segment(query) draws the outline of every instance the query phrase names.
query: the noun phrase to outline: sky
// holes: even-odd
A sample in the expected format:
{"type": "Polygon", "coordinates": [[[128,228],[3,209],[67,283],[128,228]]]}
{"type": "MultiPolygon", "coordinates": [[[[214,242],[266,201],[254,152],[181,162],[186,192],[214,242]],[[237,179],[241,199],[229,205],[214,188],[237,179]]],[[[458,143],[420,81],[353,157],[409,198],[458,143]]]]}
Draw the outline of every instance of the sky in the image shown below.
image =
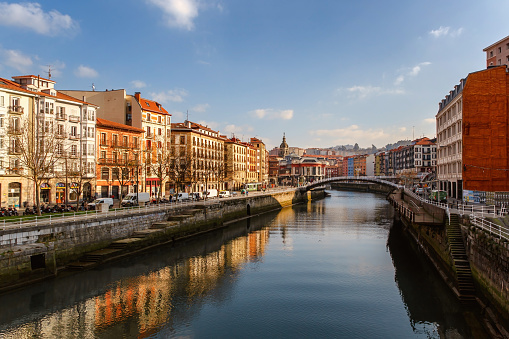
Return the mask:
{"type": "Polygon", "coordinates": [[[49,66],[57,90],[125,89],[127,93],[141,92],[142,97],[160,102],[172,115],[172,122],[182,122],[186,119],[203,124],[229,137],[234,135],[247,142],[252,136],[262,139],[269,149],[279,145],[285,133],[289,147],[328,147],[358,143],[360,147],[382,146],[401,140],[435,136],[435,118],[439,102],[469,73],[484,69],[486,65],[484,48],[509,35],[509,2],[489,0],[412,1],[396,0],[319,0],[315,1],[293,0],[111,0],[18,2],[0,0],[0,78],[31,74],[47,77],[49,66]]]}

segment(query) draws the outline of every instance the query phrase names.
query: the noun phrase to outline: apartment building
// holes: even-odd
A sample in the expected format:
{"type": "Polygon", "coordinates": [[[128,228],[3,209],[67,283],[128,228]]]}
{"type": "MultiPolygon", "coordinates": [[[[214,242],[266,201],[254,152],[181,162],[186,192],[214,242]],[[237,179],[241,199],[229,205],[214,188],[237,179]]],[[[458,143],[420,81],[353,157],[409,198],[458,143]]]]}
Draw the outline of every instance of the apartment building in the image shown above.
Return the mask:
{"type": "Polygon", "coordinates": [[[97,117],[103,119],[146,130],[142,141],[144,145],[142,159],[145,165],[142,174],[142,185],[141,190],[155,195],[162,190],[163,194],[168,194],[163,190],[167,185],[167,179],[162,184],[159,176],[154,172],[154,167],[156,167],[158,155],[161,151],[166,152],[171,135],[171,116],[163,106],[156,101],[147,99],[142,97],[140,92],[137,92],[133,95],[128,95],[124,89],[117,90],[93,91],[66,90],[62,92],[77,98],[86,97],[86,100],[99,106],[97,113],[97,117]]]}
{"type": "Polygon", "coordinates": [[[257,178],[255,181],[266,185],[269,181],[269,171],[268,152],[265,145],[263,141],[255,137],[250,139],[250,144],[257,148],[259,150],[258,154],[258,158],[256,160],[258,164],[257,174],[257,178]]]}
{"type": "MultiPolygon", "coordinates": [[[[12,89],[15,85],[29,95],[9,94],[10,110],[12,117],[9,117],[10,158],[11,170],[22,171],[26,176],[28,172],[34,173],[34,160],[27,157],[31,148],[35,154],[45,155],[37,160],[40,172],[37,177],[43,181],[38,192],[42,202],[49,203],[67,203],[76,202],[82,193],[91,198],[93,182],[95,178],[95,118],[97,106],[80,99],[73,98],[54,89],[56,82],[52,80],[33,75],[13,76],[14,81],[9,83],[12,89]]],[[[22,188],[19,182],[12,192],[20,191],[19,196],[12,197],[11,201],[17,201],[16,206],[21,206],[21,202],[32,205],[36,200],[33,185],[27,187],[25,197],[21,196],[22,188]]]]}
{"type": "Polygon", "coordinates": [[[182,123],[171,123],[171,144],[174,150],[173,153],[175,157],[179,158],[182,165],[189,168],[183,175],[183,179],[178,183],[172,183],[168,185],[168,190],[176,190],[175,185],[180,184],[179,191],[195,192],[202,192],[208,189],[216,189],[220,190],[225,188],[227,180],[227,173],[225,166],[226,138],[217,131],[213,130],[208,127],[187,120],[182,123]]]}
{"type": "Polygon", "coordinates": [[[504,38],[485,48],[483,50],[486,54],[486,67],[495,66],[505,65],[509,65],[509,36],[504,38]]]}
{"type": "Polygon", "coordinates": [[[142,190],[143,166],[142,160],[143,148],[142,142],[145,130],[111,121],[99,118],[97,118],[96,129],[97,127],[97,143],[96,191],[96,195],[100,197],[112,197],[115,199],[121,199],[129,193],[135,193],[142,190]]]}
{"type": "Polygon", "coordinates": [[[247,171],[248,149],[247,144],[237,138],[233,137],[224,141],[225,150],[224,157],[225,155],[226,177],[226,189],[237,190],[243,188],[245,183],[247,182],[247,171]]]}
{"type": "Polygon", "coordinates": [[[35,109],[34,105],[36,95],[34,92],[24,89],[17,83],[11,80],[0,78],[0,207],[18,207],[22,206],[22,202],[33,198],[33,186],[29,180],[21,176],[23,170],[25,170],[19,158],[21,154],[21,146],[15,135],[22,133],[22,126],[33,120],[35,109]]]}

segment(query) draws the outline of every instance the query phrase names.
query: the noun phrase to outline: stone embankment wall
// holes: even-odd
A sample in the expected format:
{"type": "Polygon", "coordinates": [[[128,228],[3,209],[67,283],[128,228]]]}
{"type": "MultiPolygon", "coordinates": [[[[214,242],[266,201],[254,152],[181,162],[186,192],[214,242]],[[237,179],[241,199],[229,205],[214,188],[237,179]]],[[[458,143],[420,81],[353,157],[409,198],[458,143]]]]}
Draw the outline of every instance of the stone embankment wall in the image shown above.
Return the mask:
{"type": "Polygon", "coordinates": [[[105,248],[114,241],[131,237],[135,232],[150,229],[154,224],[174,220],[175,226],[160,234],[159,238],[153,238],[153,244],[169,241],[221,227],[225,221],[233,220],[309,200],[322,198],[325,194],[323,190],[305,192],[293,191],[256,195],[233,199],[218,199],[202,204],[189,204],[178,207],[162,205],[157,209],[143,210],[132,213],[98,213],[95,217],[79,220],[69,218],[49,224],[27,225],[0,230],[0,289],[30,280],[44,277],[57,272],[58,268],[78,259],[86,253],[105,248]]]}
{"type": "MultiPolygon", "coordinates": [[[[509,320],[509,243],[503,240],[497,238],[481,230],[471,226],[467,226],[463,229],[468,229],[466,241],[467,245],[467,251],[471,266],[472,273],[477,284],[481,291],[494,307],[499,310],[501,314],[505,314],[506,320],[509,320]]],[[[468,225],[468,220],[463,223],[468,225]]]]}

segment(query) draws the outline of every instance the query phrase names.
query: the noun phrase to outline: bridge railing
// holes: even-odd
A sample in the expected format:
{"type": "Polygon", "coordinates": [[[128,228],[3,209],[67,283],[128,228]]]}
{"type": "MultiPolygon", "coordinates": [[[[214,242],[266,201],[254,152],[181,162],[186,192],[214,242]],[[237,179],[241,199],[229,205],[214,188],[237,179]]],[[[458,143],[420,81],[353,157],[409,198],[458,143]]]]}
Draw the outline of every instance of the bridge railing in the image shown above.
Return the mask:
{"type": "Polygon", "coordinates": [[[474,215],[470,215],[470,222],[475,226],[483,230],[499,237],[502,239],[509,240],[509,228],[506,226],[499,225],[489,221],[481,217],[474,215]]]}

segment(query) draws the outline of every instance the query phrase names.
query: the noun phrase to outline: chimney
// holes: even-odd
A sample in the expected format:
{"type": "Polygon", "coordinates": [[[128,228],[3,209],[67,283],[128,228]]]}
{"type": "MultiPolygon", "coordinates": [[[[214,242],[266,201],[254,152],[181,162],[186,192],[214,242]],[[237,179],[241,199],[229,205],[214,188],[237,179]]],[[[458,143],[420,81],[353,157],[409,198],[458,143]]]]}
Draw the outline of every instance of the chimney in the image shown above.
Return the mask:
{"type": "Polygon", "coordinates": [[[139,92],[135,92],[135,97],[137,101],[141,101],[140,100],[141,93],[139,92]]]}
{"type": "Polygon", "coordinates": [[[85,102],[86,102],[86,96],[83,96],[82,101],[85,102]]]}

